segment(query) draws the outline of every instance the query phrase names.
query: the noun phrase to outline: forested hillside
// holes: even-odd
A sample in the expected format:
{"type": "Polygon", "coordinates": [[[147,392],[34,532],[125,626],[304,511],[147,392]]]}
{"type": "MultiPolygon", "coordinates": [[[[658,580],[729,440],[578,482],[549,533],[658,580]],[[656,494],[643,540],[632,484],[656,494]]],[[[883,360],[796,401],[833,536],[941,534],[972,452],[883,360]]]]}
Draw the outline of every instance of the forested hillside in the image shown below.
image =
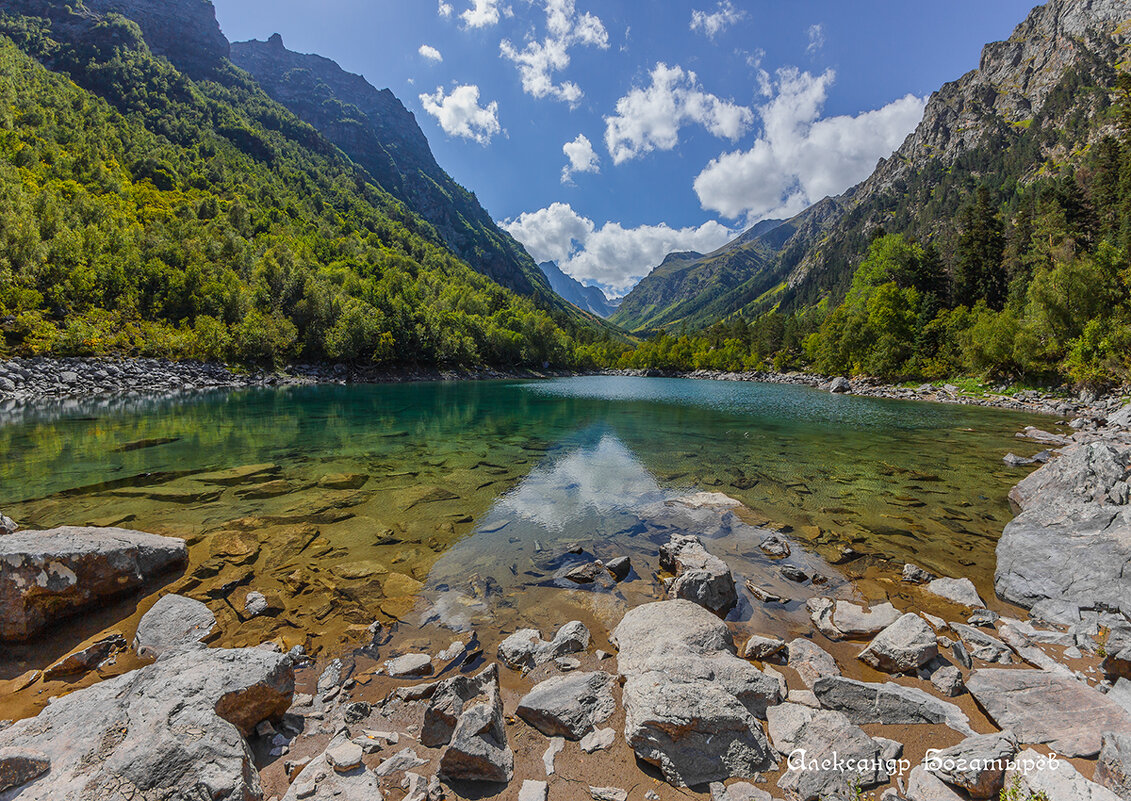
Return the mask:
{"type": "Polygon", "coordinates": [[[1105,384],[1126,380],[1131,369],[1131,77],[1123,70],[1128,48],[1125,3],[1052,0],[1032,13],[1009,41],[987,46],[980,68],[932,96],[923,122],[902,149],[851,194],[843,212],[817,237],[784,247],[776,273],[784,282],[768,312],[764,300],[740,307],[700,333],[667,332],[618,359],[624,366],[737,369],[768,366],[813,368],[827,373],[869,374],[893,379],[977,375],[998,379],[1105,384]]]}
{"type": "Polygon", "coordinates": [[[54,3],[20,0],[0,15],[0,354],[140,354],[279,363],[300,358],[386,362],[529,364],[574,364],[579,337],[592,336],[583,321],[506,290],[452,254],[434,228],[396,200],[317,132],[267,96],[252,79],[222,58],[192,65],[196,81],[151,52],[138,24],[115,13],[97,14],[78,2],[54,3]]]}

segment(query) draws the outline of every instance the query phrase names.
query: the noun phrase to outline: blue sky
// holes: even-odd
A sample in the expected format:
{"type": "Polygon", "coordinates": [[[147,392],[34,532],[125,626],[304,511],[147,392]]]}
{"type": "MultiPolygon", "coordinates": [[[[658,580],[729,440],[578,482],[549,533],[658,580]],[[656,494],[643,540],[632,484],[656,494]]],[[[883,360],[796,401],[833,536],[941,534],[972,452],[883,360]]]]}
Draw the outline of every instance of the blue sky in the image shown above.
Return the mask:
{"type": "Polygon", "coordinates": [[[281,34],[290,50],[319,53],[395,93],[416,116],[441,164],[540,260],[553,258],[570,274],[613,295],[622,294],[672,250],[712,250],[760,218],[791,215],[828,194],[837,194],[867,176],[879,157],[889,154],[916,125],[929,92],[977,66],[982,44],[1007,37],[1034,4],[1033,0],[957,0],[930,4],[891,0],[680,0],[319,0],[214,0],[222,28],[231,41],[281,34]]]}

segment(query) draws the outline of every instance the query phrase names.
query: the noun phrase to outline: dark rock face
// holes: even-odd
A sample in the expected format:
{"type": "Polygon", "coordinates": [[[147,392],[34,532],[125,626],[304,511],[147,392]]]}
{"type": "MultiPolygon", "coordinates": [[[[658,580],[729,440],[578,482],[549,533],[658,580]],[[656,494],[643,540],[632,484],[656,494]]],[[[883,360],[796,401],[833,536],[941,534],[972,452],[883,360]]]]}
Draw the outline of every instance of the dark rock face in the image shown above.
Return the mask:
{"type": "Polygon", "coordinates": [[[187,549],[184,540],[122,529],[65,526],[47,531],[22,531],[0,538],[0,639],[24,640],[34,636],[50,622],[74,613],[100,600],[135,590],[146,581],[186,561],[187,549]]]}
{"type": "Polygon", "coordinates": [[[388,89],[378,90],[361,76],[343,71],[336,62],[317,55],[300,54],[287,50],[277,33],[266,42],[254,40],[231,45],[231,61],[251,74],[273,98],[316,129],[364,169],[385,189],[434,226],[446,245],[478,271],[520,294],[551,296],[550,285],[521,245],[498,227],[473,194],[456,183],[437,163],[415,118],[388,89]]]}
{"type": "Polygon", "coordinates": [[[139,26],[151,51],[155,54],[166,57],[179,69],[194,78],[208,77],[229,55],[229,43],[219,28],[212,0],[83,0],[86,7],[97,14],[118,13],[136,22],[139,26]]]}

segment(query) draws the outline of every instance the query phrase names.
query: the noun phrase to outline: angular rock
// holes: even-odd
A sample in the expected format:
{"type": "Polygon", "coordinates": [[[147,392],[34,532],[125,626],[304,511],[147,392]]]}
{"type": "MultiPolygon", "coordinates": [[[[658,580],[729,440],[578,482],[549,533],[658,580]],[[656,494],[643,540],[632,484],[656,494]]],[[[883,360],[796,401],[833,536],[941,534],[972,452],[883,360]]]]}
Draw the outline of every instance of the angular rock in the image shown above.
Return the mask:
{"type": "Polygon", "coordinates": [[[582,751],[587,754],[595,752],[599,750],[605,750],[611,747],[615,741],[615,730],[611,728],[604,728],[602,729],[596,729],[583,737],[579,744],[582,751]]]}
{"type": "Polygon", "coordinates": [[[1125,647],[1117,652],[1109,652],[1105,655],[1101,666],[1105,676],[1109,679],[1113,681],[1119,678],[1131,679],[1131,647],[1125,647]]]}
{"type": "Polygon", "coordinates": [[[413,653],[400,656],[385,662],[385,667],[389,676],[393,678],[405,678],[427,676],[433,672],[432,659],[428,654],[413,653]]]}
{"type": "Polygon", "coordinates": [[[479,695],[465,702],[441,759],[439,771],[441,776],[451,780],[502,783],[509,782],[513,775],[514,755],[507,743],[498,678],[497,665],[492,665],[479,674],[479,695]]]}
{"type": "Polygon", "coordinates": [[[0,536],[6,536],[12,534],[18,530],[19,526],[12,518],[8,517],[2,513],[0,513],[0,536]]]}
{"type": "Polygon", "coordinates": [[[985,608],[985,604],[977,592],[972,582],[966,578],[938,578],[927,583],[925,587],[926,591],[958,605],[973,609],[985,608]]]}
{"type": "Polygon", "coordinates": [[[613,559],[605,563],[604,567],[617,582],[625,581],[632,569],[630,558],[626,556],[622,556],[613,559]]]}
{"type": "Polygon", "coordinates": [[[767,708],[767,732],[773,746],[779,753],[788,754],[797,748],[798,736],[805,725],[817,714],[818,710],[794,703],[784,703],[767,708]]]}
{"type": "Polygon", "coordinates": [[[1027,607],[1048,598],[1091,609],[1098,603],[1114,609],[1126,606],[1131,595],[1131,572],[1124,569],[1131,557],[1131,506],[1126,503],[1127,472],[1131,462],[1131,446],[1108,441],[1097,441],[1065,447],[1060,457],[1028,476],[1011,491],[1010,497],[1022,510],[1005,528],[997,546],[996,593],[1007,601],[1027,607]]]}
{"type": "Polygon", "coordinates": [[[944,696],[953,697],[960,695],[965,691],[965,684],[960,670],[952,665],[944,665],[931,673],[930,680],[933,686],[944,696]]]}
{"type": "Polygon", "coordinates": [[[835,394],[841,394],[850,392],[852,388],[851,383],[846,377],[836,377],[831,380],[827,386],[828,392],[835,394]]]}
{"type": "Polygon", "coordinates": [[[560,736],[573,740],[578,740],[612,715],[617,707],[612,692],[614,677],[607,673],[596,671],[591,673],[573,673],[569,675],[553,677],[538,684],[521,699],[516,710],[516,715],[547,736],[560,736]]]}
{"type": "Polygon", "coordinates": [[[627,791],[623,789],[614,787],[596,787],[590,786],[589,790],[592,801],[627,801],[628,795],[627,791]]]}
{"type": "Polygon", "coordinates": [[[338,773],[347,773],[361,766],[364,754],[363,749],[352,741],[344,740],[334,743],[326,750],[325,755],[328,764],[338,773]]]}
{"type": "Polygon", "coordinates": [[[827,676],[840,676],[841,672],[832,656],[811,641],[803,638],[797,638],[788,644],[788,665],[795,670],[806,687],[811,688],[818,679],[827,676]]]}
{"type": "Polygon", "coordinates": [[[1072,602],[1060,599],[1045,599],[1035,603],[1029,611],[1030,620],[1037,623],[1068,626],[1072,626],[1079,622],[1081,618],[1079,605],[1072,602]]]}
{"type": "Polygon", "coordinates": [[[762,661],[781,652],[787,647],[785,641],[778,638],[753,635],[748,639],[743,648],[742,654],[743,658],[762,661]]]}
{"type": "Polygon", "coordinates": [[[855,604],[838,600],[835,605],[832,617],[833,626],[846,636],[854,638],[873,636],[893,624],[900,618],[901,614],[889,601],[866,609],[855,604]]]}
{"type": "Polygon", "coordinates": [[[773,801],[772,795],[750,783],[742,782],[737,782],[725,787],[722,783],[714,783],[710,784],[711,796],[711,801],[773,801]]]}
{"type": "Polygon", "coordinates": [[[1131,798],[1131,734],[1103,733],[1100,753],[1095,772],[1095,781],[1102,786],[1124,799],[1131,798]]]}
{"type": "Polygon", "coordinates": [[[434,748],[448,744],[459,720],[467,707],[478,699],[489,698],[498,686],[498,666],[493,664],[474,676],[458,675],[431,685],[427,692],[429,703],[424,712],[420,741],[425,747],[434,748]]]}
{"type": "Polygon", "coordinates": [[[343,734],[338,736],[329,745],[324,753],[309,761],[294,778],[282,801],[377,801],[382,798],[377,776],[363,765],[347,771],[338,771],[328,756],[331,750],[336,748],[343,742],[348,742],[343,734]]]}
{"type": "Polygon", "coordinates": [[[886,782],[890,776],[884,768],[881,747],[842,713],[822,710],[814,713],[812,719],[803,725],[796,735],[796,749],[787,762],[787,770],[778,781],[778,786],[798,801],[813,801],[830,798],[850,798],[857,788],[867,788],[886,782]],[[856,770],[840,769],[836,767],[825,768],[822,763],[835,757],[839,760],[859,766],[856,770]],[[803,764],[798,765],[796,755],[802,753],[803,764]]]}
{"type": "Polygon", "coordinates": [[[1120,801],[1120,796],[1105,787],[1088,780],[1077,771],[1074,766],[1062,757],[1057,758],[1054,769],[1049,757],[1029,747],[1015,757],[1015,767],[1007,772],[1005,782],[1007,787],[1016,782],[1023,798],[1034,798],[1041,794],[1052,801],[1120,801]]]}
{"type": "Polygon", "coordinates": [[[628,612],[611,636],[619,648],[618,665],[626,680],[623,693],[626,741],[641,759],[658,767],[667,781],[678,786],[692,786],[733,777],[750,777],[774,764],[770,747],[755,715],[765,716],[766,708],[781,701],[778,683],[737,657],[729,629],[722,621],[699,605],[682,599],[642,605],[628,612]]]}
{"type": "Polygon", "coordinates": [[[133,646],[139,656],[157,658],[168,652],[187,647],[193,647],[207,640],[217,628],[217,620],[207,606],[199,601],[175,594],[170,594],[162,597],[145,613],[139,623],[133,646]]]}
{"type": "Polygon", "coordinates": [[[542,758],[545,772],[548,777],[555,773],[555,761],[557,754],[561,752],[565,746],[565,738],[557,737],[559,738],[552,738],[549,745],[544,753],[542,758]]]}
{"type": "Polygon", "coordinates": [[[831,598],[815,597],[806,600],[806,609],[815,628],[827,638],[835,641],[841,639],[844,634],[834,625],[832,617],[835,605],[831,598]]]}
{"type": "Polygon", "coordinates": [[[910,563],[906,563],[903,568],[902,573],[901,580],[906,583],[915,584],[925,584],[935,578],[935,576],[917,565],[910,563]]]}
{"type": "Polygon", "coordinates": [[[791,549],[789,544],[784,538],[774,532],[762,539],[758,547],[767,555],[774,558],[784,558],[791,555],[791,549]]]}
{"type": "Polygon", "coordinates": [[[519,792],[518,801],[547,801],[548,791],[548,783],[543,781],[529,780],[524,780],[519,792]]]}
{"type": "Polygon", "coordinates": [[[673,535],[669,543],[660,547],[660,566],[677,577],[668,589],[669,597],[692,601],[719,615],[724,615],[737,604],[737,595],[733,575],[725,562],[707,551],[698,537],[683,535],[673,535]]]}
{"type": "Polygon", "coordinates": [[[844,712],[856,725],[879,724],[891,725],[908,724],[943,724],[963,734],[973,735],[967,716],[954,704],[940,700],[917,688],[907,687],[891,682],[881,683],[867,683],[841,677],[824,677],[815,683],[813,690],[823,708],[844,712]]]}
{"type": "Polygon", "coordinates": [[[857,657],[876,669],[891,673],[903,673],[915,670],[925,664],[938,655],[937,642],[933,631],[922,618],[913,613],[907,613],[879,633],[865,649],[857,657]]]}
{"type": "Polygon", "coordinates": [[[20,531],[0,538],[0,640],[25,640],[34,636],[50,623],[103,600],[134,591],[147,581],[186,562],[187,550],[184,540],[117,528],[96,528],[67,526],[45,531],[20,531]]]}
{"type": "Polygon", "coordinates": [[[1042,744],[1065,756],[1094,757],[1100,750],[1102,732],[1131,733],[1131,715],[1111,699],[1075,679],[1046,671],[986,668],[974,672],[967,680],[967,688],[990,718],[1000,729],[1011,729],[1019,741],[1028,744],[1042,744]]]}
{"type": "Polygon", "coordinates": [[[381,778],[427,764],[427,760],[420,758],[411,747],[407,747],[382,761],[373,772],[377,777],[381,778]]]}
{"type": "Polygon", "coordinates": [[[1008,762],[1018,750],[1018,746],[1011,733],[1003,732],[994,734],[972,736],[949,748],[938,750],[928,754],[926,768],[949,784],[965,791],[974,799],[987,799],[996,798],[1003,787],[1008,762]]]}
{"type": "Polygon", "coordinates": [[[43,679],[52,680],[59,678],[87,672],[97,667],[113,654],[126,648],[126,641],[119,633],[113,633],[97,641],[81,651],[72,654],[48,667],[43,673],[43,679]]]}
{"type": "Polygon", "coordinates": [[[521,629],[508,637],[498,646],[497,657],[506,665],[512,669],[522,671],[549,662],[571,653],[582,652],[588,648],[590,640],[590,632],[580,621],[573,621],[562,626],[551,641],[547,642],[542,640],[540,631],[533,629],[521,629]]]}
{"type": "Polygon", "coordinates": [[[968,801],[961,794],[929,771],[922,765],[917,765],[912,770],[908,780],[907,790],[905,794],[907,801],[968,801]]]}
{"type": "Polygon", "coordinates": [[[1008,664],[1012,663],[1012,650],[1003,642],[981,630],[972,626],[952,622],[951,627],[959,636],[962,642],[971,656],[986,662],[1008,664]]]}
{"type": "Polygon", "coordinates": [[[0,753],[9,748],[34,750],[50,760],[50,771],[20,791],[20,801],[50,801],[107,798],[206,798],[218,801],[240,801],[261,796],[258,774],[245,738],[263,720],[280,719],[291,704],[294,686],[293,668],[286,656],[261,649],[200,649],[176,652],[155,663],[58,698],[37,715],[0,730],[0,753]]]}

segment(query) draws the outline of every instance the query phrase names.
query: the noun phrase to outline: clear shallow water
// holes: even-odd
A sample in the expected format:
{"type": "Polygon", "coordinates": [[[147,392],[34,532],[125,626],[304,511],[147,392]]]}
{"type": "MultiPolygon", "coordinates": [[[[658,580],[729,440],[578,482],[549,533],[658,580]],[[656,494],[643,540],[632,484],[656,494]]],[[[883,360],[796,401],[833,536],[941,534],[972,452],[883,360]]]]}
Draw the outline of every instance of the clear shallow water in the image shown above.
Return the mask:
{"type": "Polygon", "coordinates": [[[1046,419],[995,410],[839,396],[802,387],[706,381],[594,377],[543,381],[283,388],[160,401],[131,400],[108,410],[95,403],[64,413],[7,413],[0,425],[0,508],[29,527],[77,524],[121,525],[189,538],[191,565],[173,589],[230,604],[224,635],[233,645],[273,636],[314,645],[339,639],[376,617],[459,626],[560,619],[581,613],[614,620],[620,608],[656,594],[655,546],[680,527],[700,534],[744,576],[766,587],[782,584],[775,567],[759,553],[753,523],[785,531],[794,542],[793,563],[841,581],[841,571],[831,565],[846,543],[865,555],[915,561],[939,573],[971,576],[984,592],[992,579],[994,544],[1010,514],[1005,494],[1026,472],[1001,464],[1006,451],[1030,454],[1040,449],[1013,438],[1019,428],[1046,419]],[[564,546],[576,542],[600,558],[631,554],[639,579],[599,592],[563,590],[552,581],[564,546]],[[724,494],[745,504],[750,511],[672,509],[671,500],[701,491],[724,494]],[[252,588],[267,592],[281,611],[277,616],[244,621],[239,614],[241,594],[252,588]]]}

